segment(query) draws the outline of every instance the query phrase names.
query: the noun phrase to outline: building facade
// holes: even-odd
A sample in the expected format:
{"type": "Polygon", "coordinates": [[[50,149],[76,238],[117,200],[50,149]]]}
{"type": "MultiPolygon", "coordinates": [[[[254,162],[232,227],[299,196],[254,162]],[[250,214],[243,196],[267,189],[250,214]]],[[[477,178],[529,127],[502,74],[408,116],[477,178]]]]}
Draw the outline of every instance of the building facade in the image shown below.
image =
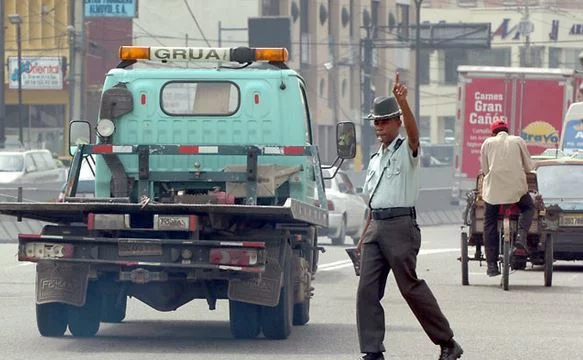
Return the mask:
{"type": "MultiPolygon", "coordinates": [[[[233,11],[234,2],[230,0],[199,0],[188,8],[182,0],[165,0],[163,13],[158,2],[146,1],[140,3],[140,15],[134,21],[134,44],[157,46],[217,46],[232,47],[249,45],[248,18],[259,17],[288,17],[290,21],[290,67],[299,71],[307,82],[316,142],[320,149],[320,155],[323,162],[332,162],[336,156],[335,147],[335,125],[342,120],[356,122],[359,141],[364,126],[370,127],[370,122],[361,120],[368,112],[371,106],[363,106],[363,67],[362,39],[366,38],[368,26],[371,38],[373,31],[376,45],[372,55],[371,79],[373,95],[389,95],[395,71],[400,71],[402,80],[412,84],[414,77],[412,55],[399,29],[408,29],[410,20],[415,12],[410,0],[257,0],[237,2],[237,10],[233,11]]],[[[352,165],[356,169],[362,168],[362,149],[352,165]]]]}
{"type": "Polygon", "coordinates": [[[100,92],[106,72],[118,63],[118,47],[123,44],[131,44],[132,20],[111,18],[85,18],[83,22],[83,32],[73,26],[74,5],[83,6],[83,0],[4,0],[4,44],[6,67],[6,76],[3,82],[5,93],[5,119],[0,119],[5,135],[4,147],[13,147],[20,146],[20,128],[22,127],[24,146],[34,148],[45,148],[58,155],[67,156],[69,151],[66,146],[72,94],[71,79],[81,82],[84,95],[80,97],[82,103],[76,104],[81,110],[80,117],[89,120],[96,119],[99,104],[100,92]],[[70,68],[70,57],[72,43],[82,58],[82,67],[71,73],[70,68]],[[19,71],[22,73],[22,107],[18,105],[18,83],[19,71]],[[22,61],[19,69],[17,54],[19,44],[17,34],[18,26],[21,32],[20,41],[22,61]],[[20,25],[15,23],[16,14],[20,20],[20,25]]]}
{"type": "Polygon", "coordinates": [[[491,49],[483,50],[454,49],[425,51],[421,54],[421,116],[419,120],[422,136],[433,143],[454,142],[455,129],[457,69],[458,65],[567,68],[581,69],[578,57],[583,48],[583,16],[580,11],[582,2],[575,0],[480,0],[424,0],[421,18],[423,22],[437,23],[442,22],[451,23],[470,22],[491,24],[491,49]],[[532,24],[530,36],[521,33],[519,25],[522,20],[527,20],[532,24]]]}

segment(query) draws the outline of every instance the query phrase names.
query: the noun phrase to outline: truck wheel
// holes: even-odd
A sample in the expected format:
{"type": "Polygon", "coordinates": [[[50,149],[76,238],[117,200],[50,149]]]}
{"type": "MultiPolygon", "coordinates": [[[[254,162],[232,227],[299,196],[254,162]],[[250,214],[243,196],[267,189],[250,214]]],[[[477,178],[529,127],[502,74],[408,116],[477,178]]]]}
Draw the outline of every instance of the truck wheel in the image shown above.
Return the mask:
{"type": "Polygon", "coordinates": [[[231,300],[229,301],[230,323],[231,334],[236,338],[243,339],[252,339],[257,337],[260,331],[260,321],[261,307],[258,305],[252,304],[231,300]]]}
{"type": "Polygon", "coordinates": [[[291,250],[288,248],[286,252],[283,276],[283,286],[280,291],[279,303],[275,307],[263,306],[261,314],[261,323],[264,336],[271,339],[287,339],[292,329],[292,320],[294,308],[294,296],[293,277],[291,273],[291,250]]]}
{"type": "Polygon", "coordinates": [[[335,245],[343,245],[345,241],[346,233],[346,220],[344,217],[342,221],[341,221],[339,233],[338,237],[331,238],[332,244],[335,245]]]}
{"type": "Polygon", "coordinates": [[[76,337],[90,337],[95,335],[99,329],[101,316],[101,295],[96,290],[95,285],[90,283],[87,290],[86,301],[84,305],[80,307],[72,306],[69,307],[68,315],[69,331],[76,337]]]}
{"type": "Polygon", "coordinates": [[[310,313],[310,299],[308,299],[303,302],[304,303],[294,304],[293,317],[293,325],[300,326],[306,325],[309,322],[310,318],[309,311],[310,313]]]}
{"type": "Polygon", "coordinates": [[[36,304],[36,313],[37,327],[41,336],[52,337],[58,337],[63,336],[67,328],[67,305],[62,303],[50,303],[46,304],[36,304]]]}
{"type": "Polygon", "coordinates": [[[127,296],[124,295],[120,302],[118,304],[118,294],[103,294],[101,301],[102,304],[101,309],[101,321],[107,323],[121,323],[125,319],[127,306],[127,296]]]}

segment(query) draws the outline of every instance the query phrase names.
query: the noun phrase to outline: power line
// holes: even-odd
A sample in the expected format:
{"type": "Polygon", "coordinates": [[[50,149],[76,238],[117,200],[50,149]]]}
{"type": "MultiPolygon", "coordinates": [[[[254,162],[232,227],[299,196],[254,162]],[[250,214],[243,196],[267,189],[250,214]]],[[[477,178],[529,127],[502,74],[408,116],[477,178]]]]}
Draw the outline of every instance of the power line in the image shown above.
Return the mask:
{"type": "Polygon", "coordinates": [[[203,31],[198,22],[187,0],[184,0],[184,4],[185,4],[188,10],[198,29],[202,37],[206,43],[208,47],[212,47],[211,46],[209,42],[206,38],[203,31]]]}

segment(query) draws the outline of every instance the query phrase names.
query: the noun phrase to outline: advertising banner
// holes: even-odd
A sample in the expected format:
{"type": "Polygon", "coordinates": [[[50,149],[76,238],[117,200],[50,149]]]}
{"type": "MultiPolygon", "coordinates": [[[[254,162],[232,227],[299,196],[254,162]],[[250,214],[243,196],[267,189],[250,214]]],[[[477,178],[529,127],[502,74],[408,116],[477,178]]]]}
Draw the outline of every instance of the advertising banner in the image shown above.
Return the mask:
{"type": "MultiPolygon", "coordinates": [[[[31,90],[59,90],[63,89],[63,80],[64,76],[63,69],[64,59],[61,57],[21,57],[20,73],[22,74],[22,89],[31,90]]],[[[18,89],[18,82],[19,76],[18,61],[18,57],[9,57],[8,62],[9,89],[18,89]]]]}
{"type": "Polygon", "coordinates": [[[511,83],[504,79],[490,78],[472,78],[469,82],[465,84],[465,98],[463,121],[462,165],[461,172],[472,178],[476,178],[480,170],[480,154],[481,146],[485,139],[490,136],[490,123],[500,119],[509,122],[511,107],[510,100],[511,83]]]}
{"type": "Polygon", "coordinates": [[[563,120],[563,113],[566,89],[564,80],[548,79],[528,79],[522,82],[523,86],[522,91],[517,91],[517,109],[516,116],[517,120],[514,125],[515,135],[520,135],[525,141],[531,155],[538,155],[548,148],[554,148],[558,146],[563,120]]]}

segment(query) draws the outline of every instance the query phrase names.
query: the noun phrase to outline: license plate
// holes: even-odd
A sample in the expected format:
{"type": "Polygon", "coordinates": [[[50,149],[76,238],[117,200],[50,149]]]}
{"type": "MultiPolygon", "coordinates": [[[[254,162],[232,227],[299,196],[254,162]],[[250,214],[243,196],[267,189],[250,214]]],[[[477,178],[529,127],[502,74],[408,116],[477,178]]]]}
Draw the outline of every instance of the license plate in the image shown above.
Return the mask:
{"type": "Polygon", "coordinates": [[[562,214],[560,217],[559,226],[564,226],[583,227],[583,214],[562,214]]]}
{"type": "Polygon", "coordinates": [[[162,249],[161,244],[155,242],[135,241],[124,241],[119,241],[118,246],[118,256],[149,256],[162,255],[162,249]]]}

